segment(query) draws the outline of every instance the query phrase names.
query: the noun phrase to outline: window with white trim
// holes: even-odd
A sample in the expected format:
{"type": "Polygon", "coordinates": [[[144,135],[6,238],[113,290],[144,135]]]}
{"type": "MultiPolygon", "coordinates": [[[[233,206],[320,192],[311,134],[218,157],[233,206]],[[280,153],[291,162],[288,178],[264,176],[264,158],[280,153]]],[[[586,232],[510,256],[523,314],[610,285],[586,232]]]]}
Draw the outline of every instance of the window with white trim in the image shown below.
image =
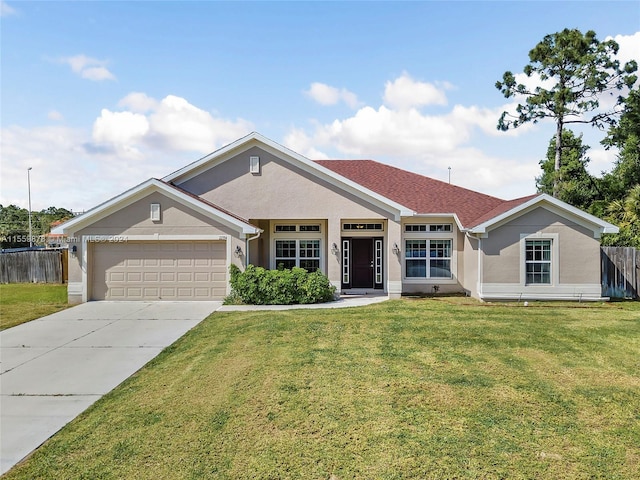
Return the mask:
{"type": "Polygon", "coordinates": [[[284,268],[289,269],[295,267],[303,268],[310,272],[322,269],[322,257],[321,224],[310,222],[299,223],[295,221],[289,222],[278,221],[272,223],[273,232],[272,255],[271,268],[284,268]]]}
{"type": "Polygon", "coordinates": [[[276,248],[275,257],[276,268],[284,268],[289,269],[295,267],[303,268],[310,272],[320,269],[320,240],[316,239],[310,240],[303,239],[295,240],[276,240],[275,243],[276,248]]]}
{"type": "Polygon", "coordinates": [[[527,239],[525,242],[525,266],[526,278],[525,282],[527,285],[536,284],[548,285],[552,283],[551,279],[552,267],[552,239],[527,239]]]}
{"type": "Polygon", "coordinates": [[[444,278],[448,279],[452,278],[452,239],[405,239],[405,276],[408,278],[444,278]]]}

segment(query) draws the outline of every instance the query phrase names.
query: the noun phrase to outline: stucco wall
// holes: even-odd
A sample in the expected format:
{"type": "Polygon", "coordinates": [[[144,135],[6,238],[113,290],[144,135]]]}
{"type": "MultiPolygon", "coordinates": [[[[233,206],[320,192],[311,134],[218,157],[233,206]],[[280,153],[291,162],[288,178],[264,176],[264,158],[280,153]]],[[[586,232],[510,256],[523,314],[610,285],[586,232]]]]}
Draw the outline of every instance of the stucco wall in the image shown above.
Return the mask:
{"type": "MultiPolygon", "coordinates": [[[[126,242],[128,237],[142,235],[146,236],[156,234],[186,237],[197,235],[225,235],[231,243],[231,252],[239,245],[244,253],[245,247],[245,239],[239,239],[238,232],[160,193],[155,192],[107,216],[90,226],[73,233],[70,247],[76,246],[76,252],[69,255],[69,302],[74,303],[82,302],[82,294],[81,283],[83,278],[82,271],[83,248],[82,237],[90,235],[98,235],[110,237],[104,241],[126,242]],[[159,203],[161,207],[161,222],[153,222],[150,218],[150,203],[159,203]]],[[[243,258],[230,255],[230,261],[241,267],[243,263],[243,258]]],[[[87,268],[91,270],[91,259],[89,254],[87,268]]]]}
{"type": "Polygon", "coordinates": [[[221,163],[193,178],[178,184],[182,188],[218,205],[245,218],[258,219],[322,219],[334,217],[341,218],[389,218],[389,213],[344,191],[257,147],[253,147],[243,153],[221,163]],[[259,174],[250,174],[249,169],[249,160],[250,156],[259,156],[261,169],[259,174]]]}
{"type": "Polygon", "coordinates": [[[600,282],[600,244],[598,239],[593,238],[593,232],[542,207],[538,208],[521,216],[502,226],[490,231],[487,238],[482,238],[483,256],[483,282],[500,284],[521,282],[521,270],[522,264],[520,240],[522,234],[534,234],[538,232],[558,235],[558,252],[559,280],[560,284],[596,284],[600,282]]]}

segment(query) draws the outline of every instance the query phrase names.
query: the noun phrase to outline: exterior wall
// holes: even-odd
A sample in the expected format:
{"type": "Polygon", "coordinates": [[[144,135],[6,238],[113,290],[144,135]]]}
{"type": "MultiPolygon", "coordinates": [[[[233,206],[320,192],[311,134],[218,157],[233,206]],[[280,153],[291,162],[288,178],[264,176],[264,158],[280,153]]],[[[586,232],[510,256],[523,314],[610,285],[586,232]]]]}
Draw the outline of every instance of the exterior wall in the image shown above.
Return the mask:
{"type": "Polygon", "coordinates": [[[477,298],[478,296],[478,248],[480,239],[464,236],[463,245],[464,245],[462,255],[464,258],[464,262],[463,266],[464,276],[462,284],[465,291],[468,295],[477,298]]]}
{"type": "Polygon", "coordinates": [[[240,215],[264,230],[259,239],[252,243],[249,257],[251,262],[269,268],[271,264],[271,249],[273,237],[269,221],[302,221],[313,220],[322,222],[326,227],[322,233],[324,254],[323,265],[328,278],[340,291],[341,283],[341,254],[331,254],[331,247],[334,243],[340,247],[342,234],[341,228],[342,222],[385,222],[385,279],[387,290],[392,282],[395,290],[399,290],[401,279],[398,261],[391,254],[389,245],[400,242],[399,222],[394,219],[391,213],[376,205],[366,201],[258,147],[252,147],[246,151],[211,167],[195,176],[180,183],[176,182],[180,187],[209,201],[229,211],[240,215]],[[252,174],[249,169],[251,156],[258,156],[260,160],[260,173],[252,174]]]}
{"type": "Polygon", "coordinates": [[[479,294],[480,298],[583,299],[600,299],[600,244],[598,239],[593,238],[593,232],[543,207],[538,207],[489,232],[488,237],[482,239],[482,288],[479,294]],[[529,235],[552,239],[552,285],[526,285],[524,279],[524,260],[522,238],[529,235]]]}
{"type": "MultiPolygon", "coordinates": [[[[91,276],[89,271],[83,271],[83,258],[86,263],[85,270],[91,270],[90,244],[83,242],[83,237],[99,235],[107,237],[103,241],[125,242],[129,239],[145,237],[152,241],[155,235],[169,236],[172,238],[195,239],[195,237],[227,237],[227,252],[233,252],[238,245],[244,253],[246,247],[244,239],[240,239],[238,233],[225,225],[215,222],[208,217],[193,210],[174,200],[156,192],[149,195],[96,222],[92,225],[72,234],[71,250],[75,245],[76,251],[69,254],[69,277],[68,296],[70,304],[83,302],[83,281],[91,276]],[[153,222],[150,218],[150,203],[159,203],[161,207],[161,221],[153,222]]],[[[227,257],[230,262],[242,267],[244,259],[228,253],[227,257]]],[[[89,296],[91,286],[88,284],[89,296]]]]}
{"type": "Polygon", "coordinates": [[[207,170],[193,178],[180,183],[180,187],[244,218],[259,219],[322,219],[333,218],[352,219],[373,218],[389,218],[389,213],[352,195],[257,147],[254,147],[207,170]],[[249,173],[249,160],[251,156],[260,156],[260,174],[249,173]]]}

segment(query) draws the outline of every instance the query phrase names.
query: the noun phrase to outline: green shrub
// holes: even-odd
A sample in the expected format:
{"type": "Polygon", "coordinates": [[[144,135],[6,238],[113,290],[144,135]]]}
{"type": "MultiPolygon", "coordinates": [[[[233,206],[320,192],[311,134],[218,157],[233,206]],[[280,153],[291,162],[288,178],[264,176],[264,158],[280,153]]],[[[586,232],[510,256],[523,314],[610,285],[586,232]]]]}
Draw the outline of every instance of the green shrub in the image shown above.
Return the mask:
{"type": "Polygon", "coordinates": [[[230,280],[232,292],[224,302],[237,304],[239,299],[246,304],[263,305],[261,304],[279,305],[320,303],[334,300],[335,287],[331,285],[327,277],[319,271],[309,273],[304,269],[297,267],[290,269],[279,268],[278,270],[269,270],[249,264],[243,273],[235,264],[230,266],[230,280]]]}

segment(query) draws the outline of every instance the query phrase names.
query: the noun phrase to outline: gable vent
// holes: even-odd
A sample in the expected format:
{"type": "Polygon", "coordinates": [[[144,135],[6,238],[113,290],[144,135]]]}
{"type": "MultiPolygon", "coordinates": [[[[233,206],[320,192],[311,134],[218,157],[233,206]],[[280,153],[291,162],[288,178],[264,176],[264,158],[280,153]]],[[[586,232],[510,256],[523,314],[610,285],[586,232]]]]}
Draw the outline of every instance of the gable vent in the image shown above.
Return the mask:
{"type": "Polygon", "coordinates": [[[250,173],[255,174],[259,174],[260,172],[260,158],[257,156],[251,156],[250,159],[250,173]]]}

